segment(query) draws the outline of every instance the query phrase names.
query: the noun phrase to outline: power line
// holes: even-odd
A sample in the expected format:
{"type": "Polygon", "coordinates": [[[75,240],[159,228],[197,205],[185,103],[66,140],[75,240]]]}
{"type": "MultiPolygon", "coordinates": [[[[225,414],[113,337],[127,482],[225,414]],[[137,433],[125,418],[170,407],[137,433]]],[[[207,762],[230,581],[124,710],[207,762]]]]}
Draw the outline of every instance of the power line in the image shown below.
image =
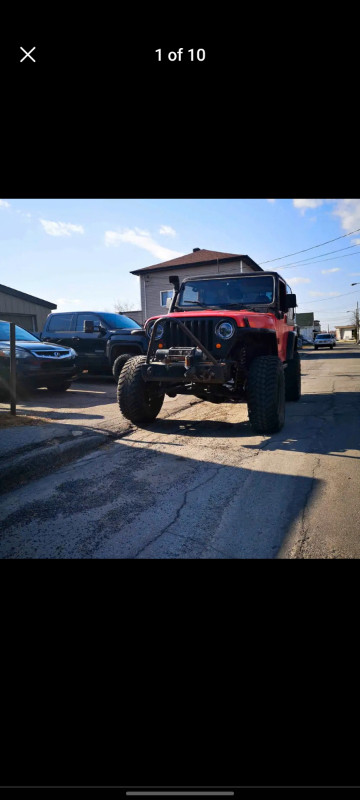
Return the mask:
{"type": "MultiPolygon", "coordinates": [[[[351,254],[347,254],[340,256],[329,258],[320,259],[317,261],[313,261],[313,264],[318,263],[322,263],[326,261],[329,261],[343,259],[344,257],[348,257],[356,255],[359,255],[359,252],[358,252],[351,254]]],[[[288,267],[290,268],[294,268],[295,266],[312,266],[312,264],[304,264],[303,260],[293,265],[283,265],[281,266],[281,270],[288,267]]],[[[304,260],[308,262],[309,259],[304,260]]],[[[266,272],[266,270],[263,271],[266,272]]]]}
{"type": "MultiPolygon", "coordinates": [[[[318,258],[318,254],[317,256],[310,257],[306,259],[298,260],[300,261],[293,262],[287,265],[281,265],[281,270],[287,267],[291,267],[296,265],[303,264],[309,261],[314,261],[314,263],[319,263],[323,260],[335,260],[338,258],[342,258],[346,256],[337,257],[334,259],[325,259],[321,258],[318,262],[313,260],[318,258]]],[[[355,247],[359,247],[360,243],[353,245],[347,247],[332,251],[328,251],[327,253],[322,254],[322,256],[330,255],[332,253],[336,252],[340,252],[347,249],[351,249],[355,247]]],[[[353,254],[347,254],[350,255],[354,255],[359,253],[355,253],[353,254]]]]}
{"type": "Polygon", "coordinates": [[[305,303],[301,303],[301,305],[308,304],[315,304],[318,302],[326,301],[327,300],[329,301],[335,299],[339,297],[346,296],[352,294],[359,294],[360,292],[360,291],[356,291],[358,292],[353,292],[336,295],[332,296],[334,297],[330,297],[320,298],[314,297],[312,301],[306,301],[305,303]]]}
{"type": "Polygon", "coordinates": [[[359,231],[360,231],[360,228],[343,235],[314,246],[289,254],[269,260],[261,262],[257,262],[260,264],[264,264],[269,263],[301,253],[323,246],[334,241],[336,241],[342,238],[345,238],[359,231]]]}

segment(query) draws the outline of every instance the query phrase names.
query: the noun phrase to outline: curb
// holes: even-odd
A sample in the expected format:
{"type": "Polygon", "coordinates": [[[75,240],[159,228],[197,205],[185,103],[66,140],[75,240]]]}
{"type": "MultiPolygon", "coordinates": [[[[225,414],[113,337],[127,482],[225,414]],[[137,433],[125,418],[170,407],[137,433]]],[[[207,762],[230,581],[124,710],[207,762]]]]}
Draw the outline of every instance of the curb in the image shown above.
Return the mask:
{"type": "Polygon", "coordinates": [[[20,452],[13,456],[9,455],[8,463],[0,465],[0,495],[9,491],[22,486],[33,479],[41,477],[77,458],[81,457],[104,444],[109,442],[110,438],[108,434],[98,433],[90,433],[69,441],[61,442],[54,440],[48,441],[41,447],[26,453],[20,452]]]}

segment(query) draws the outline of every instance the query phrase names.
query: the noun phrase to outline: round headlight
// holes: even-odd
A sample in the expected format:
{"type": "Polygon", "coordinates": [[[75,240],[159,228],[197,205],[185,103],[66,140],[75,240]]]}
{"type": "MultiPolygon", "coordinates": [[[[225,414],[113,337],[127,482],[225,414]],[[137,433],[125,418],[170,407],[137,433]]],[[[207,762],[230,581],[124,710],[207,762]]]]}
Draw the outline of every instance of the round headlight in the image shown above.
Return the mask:
{"type": "Polygon", "coordinates": [[[232,337],[235,331],[235,328],[232,322],[226,321],[222,321],[216,326],[215,331],[216,335],[223,339],[228,339],[232,337]]]}
{"type": "MultiPolygon", "coordinates": [[[[161,339],[164,333],[164,328],[163,324],[159,323],[156,330],[155,340],[157,340],[161,339]]],[[[149,337],[151,337],[152,333],[153,327],[156,321],[153,322],[149,324],[147,332],[149,337]]]]}

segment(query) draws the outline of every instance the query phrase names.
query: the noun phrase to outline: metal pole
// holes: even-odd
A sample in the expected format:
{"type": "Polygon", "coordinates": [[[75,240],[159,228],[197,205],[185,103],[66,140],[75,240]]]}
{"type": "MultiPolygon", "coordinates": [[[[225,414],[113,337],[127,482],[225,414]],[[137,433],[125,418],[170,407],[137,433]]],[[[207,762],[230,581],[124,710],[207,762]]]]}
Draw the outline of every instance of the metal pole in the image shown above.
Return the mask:
{"type": "Polygon", "coordinates": [[[15,323],[10,321],[10,387],[10,412],[12,415],[16,415],[16,364],[15,341],[15,323]]]}

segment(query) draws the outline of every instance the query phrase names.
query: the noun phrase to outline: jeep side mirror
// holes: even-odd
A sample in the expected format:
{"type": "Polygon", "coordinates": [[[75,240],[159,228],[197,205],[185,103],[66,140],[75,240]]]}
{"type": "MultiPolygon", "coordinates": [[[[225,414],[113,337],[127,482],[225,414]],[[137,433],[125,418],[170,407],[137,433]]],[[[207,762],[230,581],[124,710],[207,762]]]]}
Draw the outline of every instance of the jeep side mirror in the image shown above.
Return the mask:
{"type": "Polygon", "coordinates": [[[292,308],[295,308],[297,305],[296,299],[296,295],[294,294],[288,294],[287,293],[285,302],[286,308],[285,310],[287,311],[292,308]]]}
{"type": "Polygon", "coordinates": [[[94,333],[94,322],[91,320],[85,320],[83,324],[83,332],[86,333],[94,333]]]}

